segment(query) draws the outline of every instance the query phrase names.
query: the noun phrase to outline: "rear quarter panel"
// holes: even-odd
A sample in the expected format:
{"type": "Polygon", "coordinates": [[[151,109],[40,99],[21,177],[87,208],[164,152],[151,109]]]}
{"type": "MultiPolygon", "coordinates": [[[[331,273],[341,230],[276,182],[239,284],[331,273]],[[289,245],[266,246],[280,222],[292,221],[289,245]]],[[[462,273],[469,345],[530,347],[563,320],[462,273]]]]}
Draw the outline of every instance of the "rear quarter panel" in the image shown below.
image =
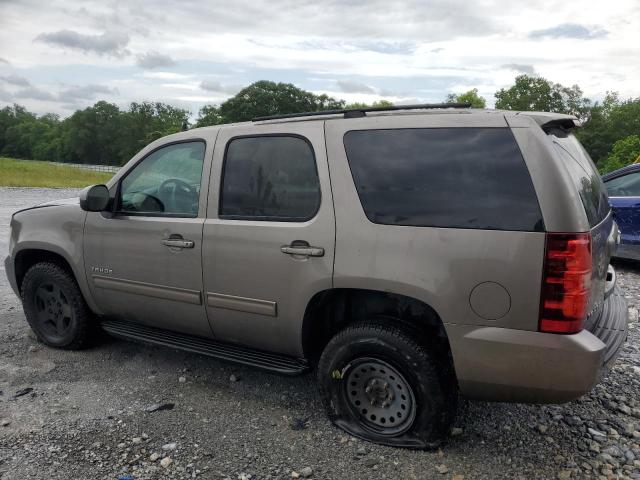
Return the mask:
{"type": "MultiPolygon", "coordinates": [[[[382,225],[370,222],[363,211],[351,174],[343,142],[343,135],[350,130],[397,128],[478,127],[507,127],[504,117],[497,115],[445,115],[398,116],[394,118],[377,117],[326,121],[327,147],[336,212],[336,253],[334,275],[334,288],[363,288],[400,294],[415,298],[428,304],[437,312],[445,324],[484,325],[531,330],[537,330],[542,263],[545,244],[544,233],[382,225]],[[502,286],[508,293],[508,307],[506,313],[498,318],[489,319],[479,315],[471,306],[470,297],[474,288],[486,282],[493,282],[502,286]]],[[[480,300],[481,306],[491,310],[494,299],[490,295],[480,300]]]]}
{"type": "Polygon", "coordinates": [[[592,228],[587,217],[585,209],[571,172],[576,172],[567,166],[567,162],[576,162],[573,167],[578,164],[574,156],[576,152],[571,152],[566,156],[559,155],[553,144],[553,136],[548,135],[530,118],[524,116],[516,117],[511,116],[507,118],[529,169],[542,212],[547,232],[591,232],[592,264],[591,293],[587,310],[589,315],[599,310],[603,302],[608,263],[615,247],[617,231],[610,213],[592,228]]]}
{"type": "Polygon", "coordinates": [[[543,215],[546,232],[588,232],[590,228],[581,200],[577,191],[573,186],[568,170],[561,165],[551,143],[544,132],[533,119],[526,117],[507,117],[517,143],[523,155],[538,197],[539,204],[543,215]]]}

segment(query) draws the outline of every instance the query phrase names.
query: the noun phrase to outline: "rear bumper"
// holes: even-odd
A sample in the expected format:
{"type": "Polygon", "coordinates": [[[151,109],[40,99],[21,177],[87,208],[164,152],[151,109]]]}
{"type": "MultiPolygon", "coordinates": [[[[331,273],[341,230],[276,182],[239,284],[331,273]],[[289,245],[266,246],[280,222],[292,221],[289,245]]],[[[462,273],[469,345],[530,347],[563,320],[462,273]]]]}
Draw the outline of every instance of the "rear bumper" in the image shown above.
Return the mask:
{"type": "Polygon", "coordinates": [[[590,322],[585,326],[587,330],[599,339],[605,344],[605,348],[603,362],[605,368],[609,368],[615,360],[627,337],[628,331],[628,311],[626,302],[621,292],[616,288],[606,299],[603,305],[602,312],[594,321],[590,322]]]}
{"type": "Polygon", "coordinates": [[[626,337],[628,317],[625,299],[616,291],[607,298],[599,320],[589,329],[573,335],[560,335],[492,327],[464,326],[450,324],[446,326],[453,355],[455,368],[461,393],[468,397],[482,400],[533,403],[560,403],[572,400],[591,390],[614,360],[626,337]]]}

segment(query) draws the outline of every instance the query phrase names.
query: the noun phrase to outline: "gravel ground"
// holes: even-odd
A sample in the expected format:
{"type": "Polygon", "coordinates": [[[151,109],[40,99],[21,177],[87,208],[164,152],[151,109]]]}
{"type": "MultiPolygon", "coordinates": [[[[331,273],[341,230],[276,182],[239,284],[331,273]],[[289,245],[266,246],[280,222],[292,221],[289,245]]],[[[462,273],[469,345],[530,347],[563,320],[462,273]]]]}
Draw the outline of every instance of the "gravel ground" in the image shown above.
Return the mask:
{"type": "MultiPolygon", "coordinates": [[[[619,283],[627,297],[633,319],[628,342],[611,374],[589,394],[570,404],[543,406],[462,402],[457,424],[447,445],[435,452],[419,452],[376,446],[350,438],[328,423],[322,410],[312,376],[282,377],[173,350],[110,339],[84,352],[59,351],[40,346],[29,332],[21,308],[0,271],[0,479],[116,479],[130,475],[136,480],[197,478],[218,479],[286,479],[304,477],[323,479],[461,479],[640,478],[640,328],[637,320],[640,303],[640,265],[619,264],[619,283]],[[152,405],[165,405],[167,409],[148,412],[152,405]]],[[[9,213],[20,207],[75,193],[57,190],[0,189],[0,250],[6,252],[9,213]]]]}

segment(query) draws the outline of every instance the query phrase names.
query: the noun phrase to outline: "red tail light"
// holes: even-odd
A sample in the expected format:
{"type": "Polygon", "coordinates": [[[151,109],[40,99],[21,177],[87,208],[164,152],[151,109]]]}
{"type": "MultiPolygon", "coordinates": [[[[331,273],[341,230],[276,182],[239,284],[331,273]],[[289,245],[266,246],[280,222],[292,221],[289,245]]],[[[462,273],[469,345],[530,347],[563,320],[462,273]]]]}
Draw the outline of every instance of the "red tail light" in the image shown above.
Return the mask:
{"type": "Polygon", "coordinates": [[[587,313],[590,291],[592,267],[591,244],[591,233],[568,234],[564,233],[548,233],[546,239],[546,248],[541,297],[540,319],[539,328],[541,332],[556,333],[576,333],[582,330],[587,313]]]}

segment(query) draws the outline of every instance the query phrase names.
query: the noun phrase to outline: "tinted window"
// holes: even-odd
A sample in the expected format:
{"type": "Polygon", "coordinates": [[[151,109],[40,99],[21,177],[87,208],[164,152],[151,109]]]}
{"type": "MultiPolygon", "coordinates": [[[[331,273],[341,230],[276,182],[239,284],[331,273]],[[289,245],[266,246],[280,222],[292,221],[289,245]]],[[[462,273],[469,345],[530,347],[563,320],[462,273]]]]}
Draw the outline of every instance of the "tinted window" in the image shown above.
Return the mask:
{"type": "Polygon", "coordinates": [[[122,181],[120,187],[119,210],[126,213],[164,215],[173,216],[197,216],[202,172],[205,149],[205,143],[201,141],[195,141],[169,145],[154,151],[146,157],[132,169],[122,181]]]}
{"type": "Polygon", "coordinates": [[[291,221],[307,220],[314,216],[320,206],[320,189],[313,150],[309,143],[302,138],[291,136],[259,136],[233,139],[228,145],[224,165],[220,211],[220,216],[224,218],[291,221]]]}
{"type": "Polygon", "coordinates": [[[614,197],[621,197],[640,196],[640,172],[636,172],[614,178],[606,182],[605,185],[608,191],[609,196],[614,197]]]}
{"type": "Polygon", "coordinates": [[[592,228],[601,222],[607,215],[610,209],[604,185],[595,165],[586,151],[573,134],[568,134],[559,131],[550,133],[555,149],[559,154],[568,170],[581,199],[589,223],[592,228]]]}
{"type": "Polygon", "coordinates": [[[344,142],[350,167],[361,202],[367,216],[372,222],[384,224],[507,230],[543,230],[542,219],[535,192],[522,156],[510,131],[503,128],[441,128],[437,129],[408,129],[351,131],[345,135],[344,142]]]}

